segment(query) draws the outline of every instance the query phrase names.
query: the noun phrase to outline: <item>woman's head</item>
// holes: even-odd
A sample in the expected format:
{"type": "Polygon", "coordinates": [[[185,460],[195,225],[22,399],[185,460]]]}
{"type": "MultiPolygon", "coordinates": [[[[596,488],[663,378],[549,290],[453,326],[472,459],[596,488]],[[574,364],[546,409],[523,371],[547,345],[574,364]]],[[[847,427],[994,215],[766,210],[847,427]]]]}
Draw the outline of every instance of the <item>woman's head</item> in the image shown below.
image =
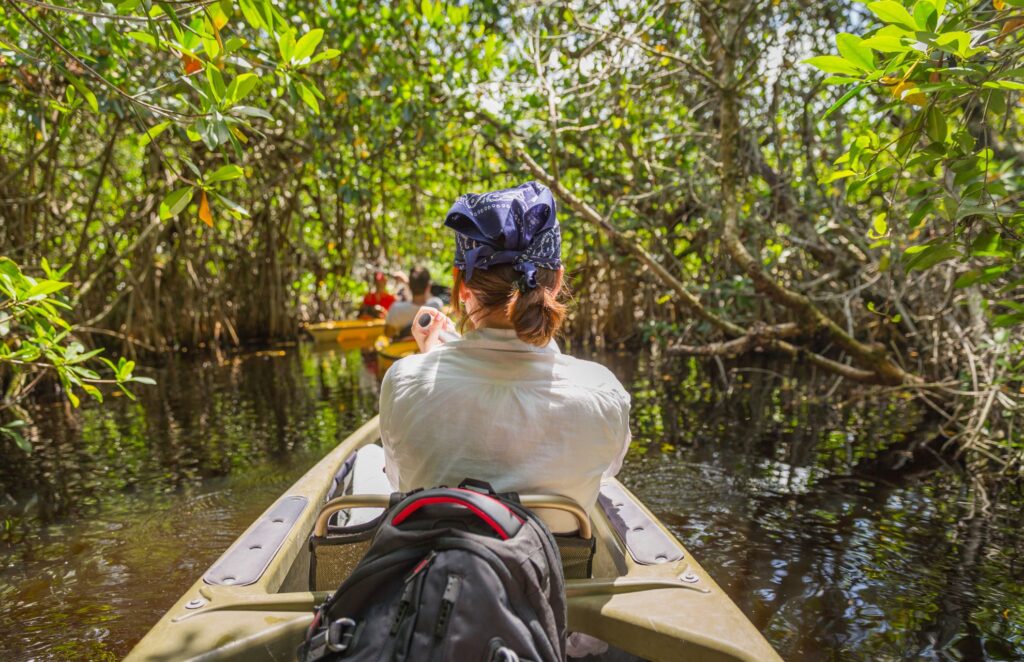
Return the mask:
{"type": "Polygon", "coordinates": [[[467,194],[460,197],[448,212],[445,225],[456,231],[456,276],[453,298],[465,305],[468,318],[474,325],[511,326],[522,340],[537,345],[546,345],[559,329],[565,314],[565,307],[558,298],[562,290],[561,238],[552,194],[547,188],[534,181],[516,187],[482,194],[467,194]]]}
{"type": "Polygon", "coordinates": [[[566,307],[564,303],[563,269],[537,269],[535,273],[536,287],[524,290],[517,282],[523,277],[510,265],[502,265],[483,270],[475,270],[471,283],[465,281],[461,270],[457,268],[452,293],[453,300],[461,303],[465,312],[465,319],[475,326],[490,325],[511,327],[522,341],[541,347],[546,346],[559,331],[566,315],[566,307]]]}

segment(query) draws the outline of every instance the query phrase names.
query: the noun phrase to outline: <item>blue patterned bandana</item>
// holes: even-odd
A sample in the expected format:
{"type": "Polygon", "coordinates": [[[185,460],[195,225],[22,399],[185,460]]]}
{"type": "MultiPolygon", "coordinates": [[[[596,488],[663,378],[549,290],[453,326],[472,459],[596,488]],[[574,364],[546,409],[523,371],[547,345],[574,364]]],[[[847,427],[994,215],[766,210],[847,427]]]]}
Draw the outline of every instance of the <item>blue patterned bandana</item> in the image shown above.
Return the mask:
{"type": "Polygon", "coordinates": [[[561,265],[560,254],[561,240],[553,196],[548,188],[535,182],[529,182],[516,187],[480,194],[465,194],[454,203],[446,216],[445,225],[456,231],[456,249],[455,266],[463,270],[467,282],[471,280],[474,269],[486,269],[495,265],[512,264],[515,270],[523,273],[522,286],[529,290],[537,287],[536,268],[558,269],[561,265]]]}

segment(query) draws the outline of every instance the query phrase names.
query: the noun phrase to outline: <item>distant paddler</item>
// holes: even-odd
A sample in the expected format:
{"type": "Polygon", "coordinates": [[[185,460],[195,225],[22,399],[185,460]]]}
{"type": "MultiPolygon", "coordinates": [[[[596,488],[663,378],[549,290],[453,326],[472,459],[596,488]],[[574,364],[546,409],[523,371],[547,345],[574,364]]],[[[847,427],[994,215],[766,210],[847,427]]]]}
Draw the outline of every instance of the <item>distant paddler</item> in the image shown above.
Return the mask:
{"type": "Polygon", "coordinates": [[[396,301],[388,310],[386,317],[386,323],[387,335],[393,339],[411,337],[411,327],[416,316],[416,312],[422,307],[427,306],[441,311],[445,305],[439,297],[431,295],[432,278],[428,269],[423,266],[416,266],[411,269],[407,281],[411,299],[396,301]]]}
{"type": "Polygon", "coordinates": [[[373,289],[364,296],[359,313],[361,319],[383,318],[396,300],[396,296],[388,290],[387,275],[382,271],[374,271],[373,280],[373,289]]]}

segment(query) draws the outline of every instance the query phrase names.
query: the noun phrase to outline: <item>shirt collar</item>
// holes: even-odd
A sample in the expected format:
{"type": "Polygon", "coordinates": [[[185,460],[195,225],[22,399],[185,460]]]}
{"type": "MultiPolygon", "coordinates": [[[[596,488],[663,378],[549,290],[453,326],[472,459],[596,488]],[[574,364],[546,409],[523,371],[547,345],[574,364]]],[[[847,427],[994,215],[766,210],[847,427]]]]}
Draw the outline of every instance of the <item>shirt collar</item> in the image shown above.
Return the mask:
{"type": "Polygon", "coordinates": [[[520,340],[513,329],[482,328],[469,331],[460,339],[447,344],[454,348],[480,349],[491,349],[503,351],[540,353],[545,354],[562,354],[556,340],[551,340],[547,346],[539,347],[520,340]]]}

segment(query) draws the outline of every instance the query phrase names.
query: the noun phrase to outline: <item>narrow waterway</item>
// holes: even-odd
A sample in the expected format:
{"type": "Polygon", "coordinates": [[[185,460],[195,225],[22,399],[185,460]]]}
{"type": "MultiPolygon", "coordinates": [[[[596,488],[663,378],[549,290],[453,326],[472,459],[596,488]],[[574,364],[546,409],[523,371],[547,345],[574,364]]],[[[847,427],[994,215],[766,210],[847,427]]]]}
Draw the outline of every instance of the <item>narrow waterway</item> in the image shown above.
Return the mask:
{"type": "MultiPolygon", "coordinates": [[[[678,535],[787,660],[1024,660],[1024,536],[1020,495],[1002,495],[983,511],[955,471],[863,478],[878,451],[915,434],[921,414],[900,397],[863,399],[855,393],[782,377],[791,367],[768,364],[737,366],[658,360],[648,355],[605,354],[597,358],[613,368],[633,394],[634,444],[621,476],[678,535]]],[[[358,354],[288,346],[216,361],[176,359],[152,372],[159,386],[140,390],[137,402],[122,397],[72,413],[59,401],[32,409],[34,452],[29,456],[0,440],[0,649],[5,660],[118,660],[248,524],[314,462],[376,411],[376,383],[358,354]]]]}

